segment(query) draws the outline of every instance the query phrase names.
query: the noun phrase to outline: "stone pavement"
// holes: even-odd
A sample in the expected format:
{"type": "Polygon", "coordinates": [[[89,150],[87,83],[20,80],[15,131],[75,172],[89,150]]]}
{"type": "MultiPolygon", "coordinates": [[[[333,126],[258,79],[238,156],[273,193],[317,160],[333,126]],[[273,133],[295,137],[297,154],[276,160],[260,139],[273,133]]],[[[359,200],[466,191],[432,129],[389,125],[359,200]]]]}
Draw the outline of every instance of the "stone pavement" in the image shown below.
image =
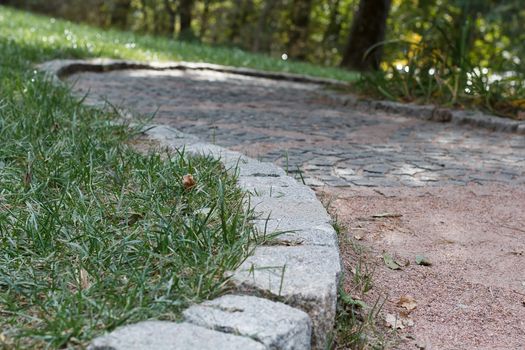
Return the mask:
{"type": "Polygon", "coordinates": [[[379,112],[361,112],[342,106],[322,93],[322,88],[316,85],[280,81],[207,71],[185,71],[121,70],[104,73],[78,73],[67,78],[74,83],[74,92],[82,95],[89,92],[89,99],[98,100],[102,97],[116,106],[123,106],[139,114],[155,115],[155,123],[171,125],[184,132],[196,135],[203,140],[233,149],[260,160],[275,162],[313,186],[346,187],[411,187],[497,183],[514,184],[525,184],[525,136],[496,132],[448,123],[436,123],[379,112]]]}

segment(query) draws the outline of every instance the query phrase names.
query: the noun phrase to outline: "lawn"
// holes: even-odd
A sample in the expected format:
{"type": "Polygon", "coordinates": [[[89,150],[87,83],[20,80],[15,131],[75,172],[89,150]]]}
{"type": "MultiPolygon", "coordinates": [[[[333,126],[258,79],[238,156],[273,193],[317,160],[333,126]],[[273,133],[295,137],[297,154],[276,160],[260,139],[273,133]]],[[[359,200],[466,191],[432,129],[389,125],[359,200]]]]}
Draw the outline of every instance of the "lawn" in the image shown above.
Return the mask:
{"type": "Polygon", "coordinates": [[[114,30],[103,31],[101,29],[48,17],[31,14],[0,6],[0,38],[2,42],[13,41],[26,50],[25,58],[32,61],[43,61],[54,58],[65,58],[102,57],[144,60],[166,60],[203,62],[266,70],[296,73],[348,81],[355,81],[357,77],[356,73],[332,67],[324,67],[307,63],[282,60],[264,55],[245,52],[238,49],[226,47],[213,47],[196,43],[179,41],[163,37],[155,37],[114,30]]]}
{"type": "MultiPolygon", "coordinates": [[[[177,320],[182,309],[192,303],[219,295],[228,289],[223,272],[236,268],[249,253],[255,243],[252,228],[246,223],[251,213],[243,209],[245,194],[237,188],[235,176],[228,174],[219,161],[204,157],[187,157],[182,153],[157,152],[143,155],[132,147],[141,128],[110,123],[118,117],[110,112],[90,109],[71,97],[66,87],[56,86],[34,68],[34,63],[53,58],[106,56],[143,59],[155,58],[192,59],[202,53],[201,61],[213,55],[213,50],[119,32],[101,32],[91,28],[0,7],[0,348],[42,348],[83,347],[95,336],[123,324],[150,318],[177,320]],[[190,173],[196,184],[190,187],[182,178],[190,173]],[[192,48],[179,55],[175,53],[177,48],[192,48]]],[[[217,50],[217,63],[227,52],[217,50]]]]}

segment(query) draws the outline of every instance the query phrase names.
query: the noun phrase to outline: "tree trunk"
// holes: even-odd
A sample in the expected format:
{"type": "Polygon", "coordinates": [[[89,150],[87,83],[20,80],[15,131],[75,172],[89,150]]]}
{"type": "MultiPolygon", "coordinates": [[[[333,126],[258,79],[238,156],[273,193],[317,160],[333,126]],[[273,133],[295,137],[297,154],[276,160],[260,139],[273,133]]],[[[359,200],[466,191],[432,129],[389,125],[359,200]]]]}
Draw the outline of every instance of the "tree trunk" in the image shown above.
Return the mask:
{"type": "Polygon", "coordinates": [[[192,20],[192,16],[193,0],[180,0],[179,10],[180,26],[179,38],[184,39],[190,40],[194,38],[194,34],[191,27],[192,20]]]}
{"type": "Polygon", "coordinates": [[[203,12],[201,16],[199,35],[200,40],[202,40],[207,32],[207,28],[209,19],[209,9],[211,0],[204,0],[204,7],[203,12]]]}
{"type": "Polygon", "coordinates": [[[333,42],[337,42],[339,40],[339,36],[341,29],[341,15],[339,10],[340,4],[340,0],[333,0],[331,6],[331,10],[329,24],[323,36],[323,43],[333,42]]]}
{"type": "Polygon", "coordinates": [[[110,19],[110,25],[115,26],[122,29],[127,29],[127,18],[131,8],[131,0],[118,0],[113,3],[113,7],[111,8],[110,19]]]}
{"type": "Polygon", "coordinates": [[[264,40],[264,47],[268,41],[267,39],[268,35],[272,35],[268,29],[268,18],[275,6],[277,0],[268,0],[264,2],[264,6],[262,11],[258,19],[257,28],[256,32],[254,34],[254,38],[252,46],[252,51],[257,52],[266,50],[265,49],[261,50],[262,42],[264,40]]]}
{"type": "Polygon", "coordinates": [[[379,69],[383,51],[381,44],[367,53],[372,46],[379,43],[384,40],[385,36],[386,24],[391,4],[391,0],[360,0],[359,8],[354,17],[350,32],[347,46],[345,50],[341,66],[347,68],[360,71],[373,70],[379,69]]]}
{"type": "Polygon", "coordinates": [[[253,8],[253,4],[252,0],[235,0],[235,8],[232,21],[231,30],[229,36],[229,43],[239,43],[239,41],[242,41],[242,35],[241,31],[245,28],[250,12],[253,8]]]}
{"type": "Polygon", "coordinates": [[[292,5],[293,5],[291,16],[292,25],[291,26],[288,43],[288,55],[293,58],[302,59],[306,58],[306,49],[308,37],[308,28],[310,20],[310,16],[312,1],[310,0],[294,0],[292,5]]]}
{"type": "Polygon", "coordinates": [[[176,17],[176,13],[170,0],[165,0],[164,3],[166,11],[168,15],[169,21],[167,30],[169,38],[173,38],[175,31],[176,17]]]}

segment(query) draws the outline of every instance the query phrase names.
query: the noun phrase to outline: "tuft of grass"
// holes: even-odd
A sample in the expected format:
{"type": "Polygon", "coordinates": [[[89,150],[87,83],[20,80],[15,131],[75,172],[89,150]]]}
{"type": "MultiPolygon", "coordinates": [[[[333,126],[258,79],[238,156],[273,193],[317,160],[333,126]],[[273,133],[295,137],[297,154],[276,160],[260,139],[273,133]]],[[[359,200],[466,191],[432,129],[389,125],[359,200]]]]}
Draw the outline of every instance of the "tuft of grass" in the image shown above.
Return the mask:
{"type": "Polygon", "coordinates": [[[454,28],[452,24],[438,17],[418,42],[396,40],[378,44],[388,46],[395,45],[400,48],[399,52],[406,52],[405,58],[397,62],[385,64],[382,71],[362,75],[354,88],[361,93],[377,97],[404,102],[429,103],[458,108],[478,108],[500,116],[521,120],[525,120],[525,72],[515,63],[512,71],[508,71],[508,67],[495,63],[490,67],[483,67],[476,61],[474,53],[469,47],[470,29],[470,21],[465,22],[461,28],[454,28]],[[456,32],[461,33],[455,39],[448,36],[456,32]]]}
{"type": "Polygon", "coordinates": [[[100,34],[89,28],[29,15],[1,7],[0,12],[0,210],[0,348],[83,348],[90,339],[119,325],[150,318],[177,320],[182,309],[192,303],[217,296],[229,289],[223,272],[235,269],[253,249],[254,233],[248,222],[251,213],[243,209],[245,194],[236,187],[236,178],[228,174],[219,161],[206,157],[189,158],[183,153],[151,153],[143,156],[129,145],[141,129],[113,123],[119,116],[115,113],[87,108],[71,96],[66,88],[53,85],[47,78],[32,68],[34,62],[57,57],[81,57],[107,52],[110,48],[125,47],[125,43],[110,45],[110,41],[127,37],[123,33],[100,34]],[[197,185],[187,189],[181,180],[185,174],[192,174],[197,185]]]}
{"type": "Polygon", "coordinates": [[[55,58],[107,57],[114,58],[144,60],[165,60],[204,62],[272,71],[296,73],[347,81],[354,81],[359,77],[356,73],[333,67],[324,67],[302,62],[288,61],[265,55],[246,52],[236,48],[220,47],[214,47],[193,42],[185,42],[162,37],[157,37],[116,30],[103,30],[85,25],[25,12],[6,7],[0,6],[0,39],[6,41],[15,41],[33,49],[31,60],[39,62],[55,58]]]}
{"type": "Polygon", "coordinates": [[[354,349],[358,350],[365,349],[386,349],[388,341],[384,337],[376,328],[376,321],[380,316],[382,305],[381,301],[377,300],[371,307],[360,300],[353,298],[340,287],[337,308],[335,332],[336,336],[332,349],[354,349]]]}
{"type": "Polygon", "coordinates": [[[350,252],[350,259],[352,266],[349,272],[353,275],[345,277],[352,282],[347,284],[344,277],[340,281],[334,331],[327,345],[327,349],[358,349],[388,349],[392,340],[378,327],[378,323],[385,299],[379,298],[372,304],[368,304],[364,301],[368,292],[373,288],[373,279],[374,269],[368,260],[366,247],[349,237],[348,229],[337,217],[331,209],[335,197],[325,197],[323,204],[333,218],[332,225],[338,236],[341,250],[345,252],[350,252]]]}
{"type": "Polygon", "coordinates": [[[335,324],[334,337],[331,348],[334,349],[384,349],[388,348],[391,341],[387,334],[381,328],[378,324],[384,303],[387,299],[379,298],[372,304],[365,303],[366,295],[373,287],[373,275],[374,269],[370,267],[366,257],[365,248],[342,234],[339,234],[340,243],[344,250],[348,249],[353,252],[352,257],[352,265],[353,263],[351,282],[345,284],[342,279],[340,283],[335,324]]]}

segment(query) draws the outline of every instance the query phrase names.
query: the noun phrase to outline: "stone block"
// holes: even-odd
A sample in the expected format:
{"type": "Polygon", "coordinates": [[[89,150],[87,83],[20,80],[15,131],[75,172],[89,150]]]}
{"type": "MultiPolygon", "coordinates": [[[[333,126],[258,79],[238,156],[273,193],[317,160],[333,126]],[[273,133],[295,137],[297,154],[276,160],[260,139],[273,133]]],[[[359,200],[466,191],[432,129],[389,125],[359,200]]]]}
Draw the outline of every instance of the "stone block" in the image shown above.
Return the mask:
{"type": "Polygon", "coordinates": [[[238,179],[239,187],[249,192],[252,196],[252,203],[256,203],[256,198],[270,198],[285,199],[289,198],[304,201],[317,201],[317,199],[314,191],[307,186],[299,184],[296,180],[289,176],[282,176],[277,178],[273,177],[259,177],[243,176],[238,179]]]}
{"type": "Polygon", "coordinates": [[[276,245],[287,245],[291,246],[302,245],[314,245],[338,247],[338,241],[337,234],[331,224],[322,224],[314,226],[306,225],[308,227],[299,227],[293,226],[293,220],[291,224],[287,224],[286,220],[282,221],[274,220],[253,220],[252,223],[255,226],[258,237],[274,235],[276,236],[271,239],[275,241],[276,245]]]}
{"type": "Polygon", "coordinates": [[[341,272],[341,263],[337,247],[321,246],[299,246],[293,247],[271,246],[256,248],[254,254],[247,259],[232,275],[231,281],[240,293],[264,296],[287,304],[305,311],[309,315],[313,325],[312,349],[325,349],[328,341],[328,336],[333,329],[336,310],[337,289],[341,272]]]}
{"type": "Polygon", "coordinates": [[[106,335],[94,339],[88,347],[87,350],[214,350],[218,349],[239,350],[265,350],[266,348],[263,344],[249,338],[215,331],[187,323],[178,323],[162,321],[146,321],[121,327],[106,335]]]}
{"type": "Polygon", "coordinates": [[[297,350],[310,350],[311,334],[311,322],[309,316],[304,312],[281,303],[251,296],[233,295],[226,295],[219,298],[190,307],[184,311],[185,321],[196,325],[214,330],[247,337],[254,339],[266,345],[268,349],[297,350]]]}

